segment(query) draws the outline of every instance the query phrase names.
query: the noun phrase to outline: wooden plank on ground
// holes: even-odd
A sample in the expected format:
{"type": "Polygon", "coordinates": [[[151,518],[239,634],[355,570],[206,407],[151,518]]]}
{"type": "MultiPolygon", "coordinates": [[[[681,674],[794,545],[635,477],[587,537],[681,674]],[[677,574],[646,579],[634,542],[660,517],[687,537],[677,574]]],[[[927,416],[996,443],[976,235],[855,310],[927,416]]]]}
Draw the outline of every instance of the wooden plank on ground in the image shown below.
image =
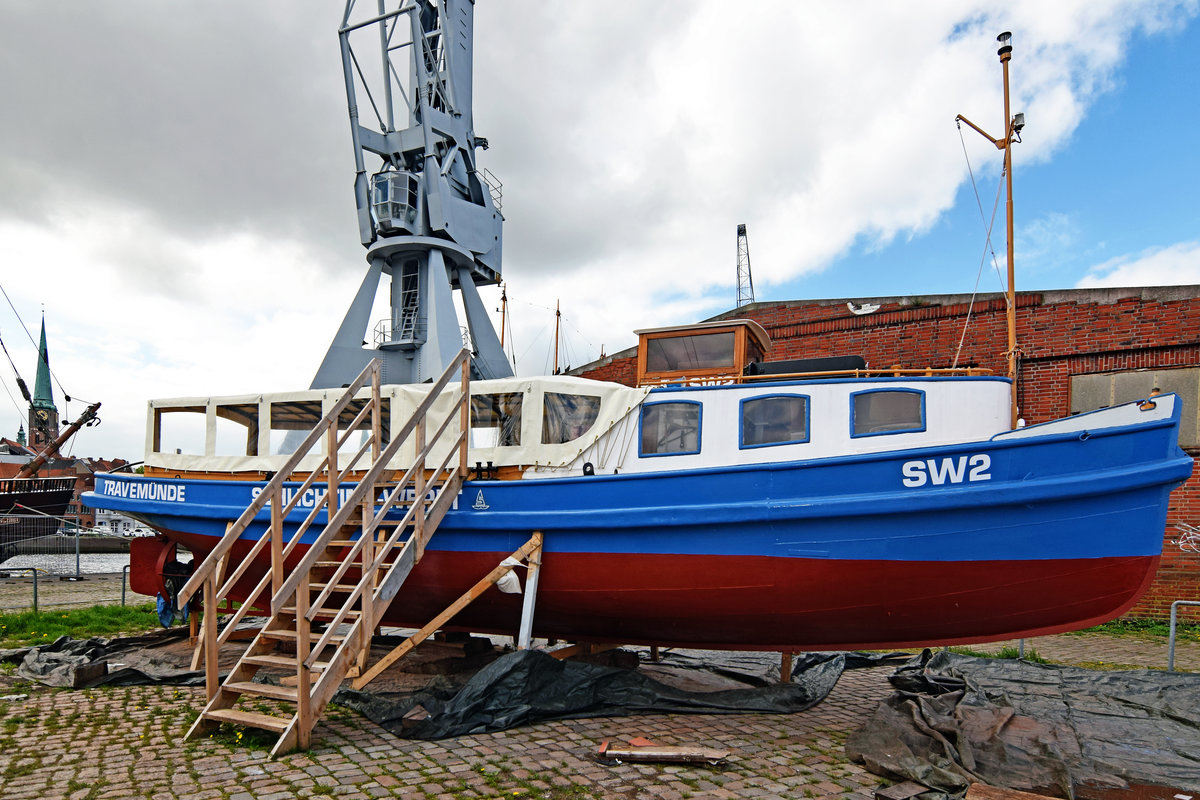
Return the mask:
{"type": "Polygon", "coordinates": [[[1006,788],[991,786],[979,783],[973,783],[969,786],[966,796],[966,800],[1052,800],[1048,796],[1006,788]]]}
{"type": "Polygon", "coordinates": [[[612,761],[635,762],[709,763],[717,763],[727,758],[731,754],[729,750],[688,745],[682,746],[663,746],[659,745],[643,746],[610,745],[606,742],[599,752],[601,758],[612,761]]]}

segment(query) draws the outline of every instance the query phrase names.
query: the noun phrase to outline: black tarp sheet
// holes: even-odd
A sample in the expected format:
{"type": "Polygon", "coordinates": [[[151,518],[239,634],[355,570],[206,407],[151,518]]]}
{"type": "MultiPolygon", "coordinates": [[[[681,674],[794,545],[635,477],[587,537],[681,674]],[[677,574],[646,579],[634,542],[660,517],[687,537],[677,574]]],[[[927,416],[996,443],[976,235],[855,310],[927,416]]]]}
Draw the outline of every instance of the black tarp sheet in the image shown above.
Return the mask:
{"type": "Polygon", "coordinates": [[[203,671],[181,670],[175,663],[157,654],[155,649],[187,638],[188,628],[177,628],[143,635],[110,639],[94,638],[79,640],[64,636],[47,645],[0,651],[0,663],[17,663],[16,675],[45,685],[63,688],[89,688],[102,685],[137,685],[158,684],[181,685],[204,685],[203,671]]]}
{"type": "Polygon", "coordinates": [[[951,653],[926,651],[895,672],[890,680],[896,690],[846,742],[847,755],[877,774],[897,780],[911,779],[951,794],[962,794],[972,781],[1059,797],[1073,797],[1085,787],[1161,786],[1200,791],[1200,675],[1141,670],[1107,672],[1005,659],[974,658],[951,653]]]}
{"type": "MultiPolygon", "coordinates": [[[[700,651],[667,651],[660,662],[642,663],[644,670],[578,661],[560,661],[540,651],[521,651],[504,654],[474,674],[437,675],[420,690],[390,693],[342,689],[334,701],[356,709],[385,728],[404,737],[430,739],[504,729],[544,720],[653,713],[794,713],[811,707],[829,695],[844,669],[873,666],[906,657],[902,654],[807,653],[794,657],[791,683],[778,684],[779,654],[700,651]],[[419,705],[424,718],[416,723],[403,717],[419,705]]],[[[102,685],[173,684],[202,685],[204,673],[180,667],[191,651],[180,647],[187,629],[175,629],[134,637],[76,640],[64,636],[50,644],[0,652],[0,662],[17,663],[17,676],[54,687],[87,688],[102,685]]],[[[638,653],[624,652],[626,664],[638,665],[638,653]]],[[[273,680],[264,672],[259,679],[273,680]]]]}
{"type": "Polygon", "coordinates": [[[751,688],[701,692],[682,690],[654,680],[634,670],[581,662],[561,661],[535,649],[508,653],[477,672],[461,689],[441,691],[435,686],[414,695],[392,696],[342,689],[333,701],[355,709],[379,725],[403,738],[434,739],[502,730],[544,720],[657,713],[795,713],[815,705],[829,694],[845,668],[845,654],[811,654],[794,667],[792,683],[760,685],[751,688]],[[403,718],[419,705],[429,716],[416,721],[403,718]]]}

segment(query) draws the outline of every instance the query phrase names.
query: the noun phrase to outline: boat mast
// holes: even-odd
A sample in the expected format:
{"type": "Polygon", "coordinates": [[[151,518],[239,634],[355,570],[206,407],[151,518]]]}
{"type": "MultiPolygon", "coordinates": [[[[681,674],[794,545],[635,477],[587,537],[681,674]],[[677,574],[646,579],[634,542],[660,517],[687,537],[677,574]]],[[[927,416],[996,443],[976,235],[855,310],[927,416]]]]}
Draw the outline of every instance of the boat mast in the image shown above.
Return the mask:
{"type": "Polygon", "coordinates": [[[67,442],[78,430],[86,425],[93,425],[99,422],[96,415],[101,403],[93,403],[65,430],[41,452],[32,460],[23,466],[14,477],[21,478],[34,477],[42,466],[50,459],[57,455],[61,446],[67,442]]]}
{"type": "Polygon", "coordinates": [[[560,301],[556,299],[556,314],[554,340],[554,364],[552,374],[556,375],[559,374],[559,349],[560,327],[561,314],[560,305],[560,301]]]}
{"type": "Polygon", "coordinates": [[[1014,236],[1012,180],[1012,143],[1021,141],[1019,135],[1025,124],[1023,112],[1012,116],[1010,109],[1009,66],[1012,50],[1011,41],[1012,33],[1005,31],[996,38],[1000,45],[997,53],[1002,64],[1003,81],[1004,117],[1006,121],[1006,131],[1002,140],[991,136],[961,114],[956,116],[956,120],[963,122],[990,141],[999,149],[1004,151],[1003,169],[1006,181],[1007,297],[1007,325],[1008,347],[1006,355],[1008,363],[1008,377],[1012,383],[1011,406],[1011,426],[1015,428],[1018,422],[1019,412],[1017,401],[1017,360],[1016,309],[1014,270],[1014,236]]]}

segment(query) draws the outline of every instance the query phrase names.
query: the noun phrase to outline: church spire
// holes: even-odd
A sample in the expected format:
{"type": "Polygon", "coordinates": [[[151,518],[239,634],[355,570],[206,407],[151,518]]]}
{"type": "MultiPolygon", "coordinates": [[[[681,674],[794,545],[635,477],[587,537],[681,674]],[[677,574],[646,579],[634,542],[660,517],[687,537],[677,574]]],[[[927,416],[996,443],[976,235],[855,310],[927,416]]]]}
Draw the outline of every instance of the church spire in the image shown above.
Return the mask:
{"type": "Polygon", "coordinates": [[[39,348],[39,355],[32,406],[36,409],[56,410],[54,402],[48,362],[48,352],[44,317],[43,315],[39,348]]]}
{"type": "Polygon", "coordinates": [[[36,450],[41,450],[59,435],[59,420],[58,411],[54,403],[48,360],[48,352],[44,316],[43,314],[39,352],[39,357],[33,397],[29,407],[29,444],[36,450]]]}

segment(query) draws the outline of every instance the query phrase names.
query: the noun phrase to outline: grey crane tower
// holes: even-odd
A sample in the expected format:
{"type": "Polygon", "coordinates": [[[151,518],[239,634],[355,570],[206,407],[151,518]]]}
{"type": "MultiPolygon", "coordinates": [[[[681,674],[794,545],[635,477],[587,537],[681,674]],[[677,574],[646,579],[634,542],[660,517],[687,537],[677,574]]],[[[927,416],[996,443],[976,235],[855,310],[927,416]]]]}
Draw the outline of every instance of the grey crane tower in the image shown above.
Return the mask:
{"type": "Polygon", "coordinates": [[[370,3],[347,0],[339,34],[356,169],[354,188],[360,236],[370,267],[312,382],[312,389],[341,386],[353,379],[371,358],[381,358],[386,383],[416,383],[438,376],[464,343],[455,308],[454,290],[460,293],[473,355],[472,371],[477,378],[505,377],[513,374],[476,288],[500,281],[502,234],[499,183],[476,167],[476,150],[489,144],[473,130],[472,99],[473,0],[378,0],[370,3]],[[390,316],[374,325],[372,346],[366,341],[372,310],[384,274],[390,279],[390,316]],[[377,124],[373,128],[360,123],[360,112],[377,124]],[[380,160],[368,175],[367,158],[380,160]]]}
{"type": "Polygon", "coordinates": [[[737,297],[737,308],[755,301],[749,255],[747,231],[745,224],[737,224],[737,276],[738,280],[737,297]]]}

